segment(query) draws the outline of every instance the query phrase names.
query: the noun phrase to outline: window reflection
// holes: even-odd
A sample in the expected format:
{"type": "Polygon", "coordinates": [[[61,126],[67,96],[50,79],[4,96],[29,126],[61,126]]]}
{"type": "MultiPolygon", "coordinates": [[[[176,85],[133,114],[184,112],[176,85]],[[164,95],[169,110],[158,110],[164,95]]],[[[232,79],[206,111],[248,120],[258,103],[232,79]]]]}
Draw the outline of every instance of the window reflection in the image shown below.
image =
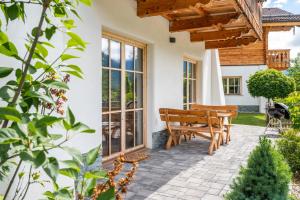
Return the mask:
{"type": "Polygon", "coordinates": [[[135,83],[136,81],[135,88],[135,94],[136,108],[142,108],[143,106],[143,75],[138,73],[136,73],[136,78],[135,83]]]}
{"type": "Polygon", "coordinates": [[[134,147],[134,111],[128,111],[130,112],[126,112],[126,149],[128,149],[134,147]]]}
{"type": "Polygon", "coordinates": [[[106,115],[102,115],[102,155],[104,156],[108,156],[109,154],[109,114],[104,114],[106,115]]]}
{"type": "Polygon", "coordinates": [[[136,111],[136,117],[135,115],[136,120],[135,127],[136,125],[135,130],[136,134],[135,135],[135,144],[136,146],[144,144],[143,143],[143,111],[139,110],[141,111],[136,111]]]}
{"type": "Polygon", "coordinates": [[[109,70],[107,69],[103,69],[102,72],[102,111],[105,112],[109,111],[109,70]]]}
{"type": "Polygon", "coordinates": [[[134,47],[129,45],[125,45],[125,52],[126,66],[126,70],[134,70],[134,47]]]}
{"type": "Polygon", "coordinates": [[[142,72],[143,70],[143,49],[135,47],[135,71],[137,71],[142,72]]]}
{"type": "Polygon", "coordinates": [[[108,39],[104,38],[102,38],[102,66],[105,67],[109,67],[109,44],[108,39]]]}
{"type": "Polygon", "coordinates": [[[111,40],[110,44],[111,56],[110,54],[111,60],[111,67],[114,68],[121,68],[121,46],[120,42],[113,41],[111,40]]]}
{"type": "Polygon", "coordinates": [[[130,72],[126,72],[126,109],[133,109],[134,107],[134,73],[130,72]]]}
{"type": "Polygon", "coordinates": [[[111,73],[111,110],[121,110],[121,73],[120,71],[112,70],[111,73]]]}
{"type": "Polygon", "coordinates": [[[112,113],[111,116],[111,154],[116,153],[121,151],[121,113],[112,113]]]}

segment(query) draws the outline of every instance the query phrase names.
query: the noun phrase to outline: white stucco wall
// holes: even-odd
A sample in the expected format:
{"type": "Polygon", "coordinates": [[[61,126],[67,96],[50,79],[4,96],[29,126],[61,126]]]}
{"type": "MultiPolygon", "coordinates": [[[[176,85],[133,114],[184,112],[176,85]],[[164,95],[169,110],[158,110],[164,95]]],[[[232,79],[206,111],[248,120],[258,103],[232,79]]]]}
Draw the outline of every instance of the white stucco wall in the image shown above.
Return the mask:
{"type": "Polygon", "coordinates": [[[199,97],[199,103],[207,105],[225,105],[225,99],[223,90],[222,75],[220,63],[218,50],[206,50],[202,61],[202,65],[200,69],[201,70],[200,75],[201,76],[200,80],[201,84],[200,83],[201,91],[199,97]]]}
{"type": "Polygon", "coordinates": [[[261,98],[255,98],[250,95],[248,91],[247,85],[247,81],[251,75],[260,70],[266,69],[268,67],[264,65],[253,65],[251,66],[222,66],[221,68],[222,72],[222,76],[234,76],[241,77],[242,79],[241,95],[225,95],[225,100],[226,104],[231,105],[243,105],[254,106],[252,105],[261,106],[260,111],[264,113],[263,108],[265,104],[265,100],[261,98]]]}
{"type": "MultiPolygon", "coordinates": [[[[164,129],[164,124],[160,120],[158,111],[160,107],[182,108],[183,100],[183,56],[189,56],[199,61],[197,78],[198,76],[198,102],[206,104],[224,104],[224,97],[222,89],[221,72],[218,56],[218,52],[209,50],[205,51],[203,43],[191,43],[187,32],[169,34],[169,22],[165,19],[161,17],[139,18],[136,14],[136,0],[97,0],[92,8],[80,7],[78,11],[82,17],[82,21],[77,21],[77,27],[74,31],[83,37],[89,44],[86,51],[78,55],[82,57],[75,62],[82,67],[85,76],[84,80],[73,78],[70,84],[71,91],[68,94],[70,106],[79,120],[86,123],[91,127],[96,129],[96,134],[80,136],[72,140],[68,145],[78,148],[83,153],[96,146],[101,144],[101,37],[102,29],[146,43],[148,45],[147,66],[147,147],[152,147],[152,133],[164,129]],[[169,36],[175,37],[177,41],[173,44],[169,43],[169,36]]],[[[36,26],[37,16],[40,11],[33,8],[28,13],[29,25],[25,27],[21,24],[11,24],[9,28],[12,40],[17,44],[20,54],[25,51],[23,44],[23,40],[25,37],[19,29],[31,31],[32,27],[36,26]]],[[[58,33],[53,42],[57,47],[49,57],[53,58],[62,50],[67,38],[58,33]]],[[[36,185],[30,189],[28,199],[37,199],[43,191],[36,185]]],[[[12,66],[12,61],[0,55],[1,63],[4,66],[12,66]]],[[[61,152],[55,152],[52,154],[60,159],[66,158],[61,152]]],[[[61,179],[60,184],[71,184],[71,180],[61,179]]],[[[4,187],[0,187],[0,193],[3,193],[4,187]]],[[[4,84],[3,80],[0,84],[4,84]]]]}

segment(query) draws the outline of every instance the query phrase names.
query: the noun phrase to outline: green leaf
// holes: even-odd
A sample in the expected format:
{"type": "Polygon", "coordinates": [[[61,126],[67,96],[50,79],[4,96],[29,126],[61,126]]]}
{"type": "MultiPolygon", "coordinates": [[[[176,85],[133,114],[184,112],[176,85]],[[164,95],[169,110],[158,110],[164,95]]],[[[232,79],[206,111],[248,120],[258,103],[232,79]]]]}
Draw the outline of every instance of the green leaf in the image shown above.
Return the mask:
{"type": "Polygon", "coordinates": [[[86,161],[88,165],[90,165],[94,164],[96,160],[99,156],[100,152],[100,146],[97,147],[91,150],[87,153],[86,161]]]}
{"type": "Polygon", "coordinates": [[[62,168],[64,169],[60,169],[59,172],[60,174],[66,176],[75,180],[77,179],[78,175],[78,171],[72,168],[62,168]]]}
{"type": "Polygon", "coordinates": [[[64,54],[61,56],[61,60],[64,61],[71,59],[78,58],[79,58],[79,57],[72,55],[68,54],[64,54]]]}
{"type": "Polygon", "coordinates": [[[91,0],[79,0],[80,2],[88,6],[91,6],[93,1],[91,0]]]}
{"type": "Polygon", "coordinates": [[[86,172],[84,175],[85,178],[88,179],[107,179],[107,172],[105,171],[88,171],[90,172],[86,172]]]}
{"type": "Polygon", "coordinates": [[[57,17],[62,17],[66,16],[66,11],[64,7],[65,6],[55,6],[54,11],[54,16],[57,17]]]}
{"type": "Polygon", "coordinates": [[[82,165],[83,164],[83,160],[82,155],[77,149],[69,147],[62,147],[62,149],[69,153],[73,158],[74,160],[78,162],[78,163],[82,165]]]}
{"type": "Polygon", "coordinates": [[[73,126],[75,122],[75,117],[73,113],[69,107],[68,106],[66,118],[68,122],[71,126],[73,126]]]}
{"type": "Polygon", "coordinates": [[[0,31],[0,43],[1,45],[8,42],[8,38],[6,34],[4,32],[0,31]]]}
{"type": "Polygon", "coordinates": [[[71,38],[68,42],[68,47],[81,46],[79,47],[85,48],[86,46],[86,42],[84,42],[81,38],[81,37],[76,34],[72,32],[67,32],[67,33],[70,37],[71,38]]]}
{"type": "Polygon", "coordinates": [[[97,183],[97,180],[95,179],[91,179],[89,180],[88,180],[86,185],[87,185],[84,192],[85,196],[91,196],[93,192],[93,190],[95,187],[97,183]]]}
{"type": "Polygon", "coordinates": [[[48,55],[48,51],[43,45],[39,44],[37,44],[36,49],[37,52],[38,50],[39,54],[40,55],[42,55],[45,59],[48,55]]]}
{"type": "Polygon", "coordinates": [[[68,90],[69,88],[67,84],[63,82],[52,80],[47,80],[42,83],[46,85],[50,88],[59,89],[63,89],[68,90]]]}
{"type": "Polygon", "coordinates": [[[48,160],[48,161],[43,167],[44,170],[49,177],[55,182],[56,180],[56,178],[58,174],[59,168],[59,164],[56,158],[52,157],[51,156],[48,160]]]}
{"type": "Polygon", "coordinates": [[[50,134],[48,135],[52,138],[51,139],[55,141],[60,139],[64,136],[60,134],[50,134]]]}
{"type": "Polygon", "coordinates": [[[10,144],[18,142],[21,140],[17,133],[14,129],[8,128],[1,128],[0,131],[0,144],[10,144]]]}
{"type": "Polygon", "coordinates": [[[13,121],[20,122],[21,120],[21,116],[19,112],[14,108],[10,107],[0,107],[0,119],[8,120],[13,121]]]}
{"type": "Polygon", "coordinates": [[[65,71],[61,71],[71,75],[75,76],[81,79],[83,79],[83,76],[79,73],[77,71],[63,70],[65,71]]]}
{"type": "Polygon", "coordinates": [[[55,33],[57,28],[56,26],[51,26],[50,28],[46,28],[45,33],[47,39],[50,40],[51,40],[51,39],[55,33]]]}
{"type": "Polygon", "coordinates": [[[2,86],[4,87],[0,88],[0,98],[5,101],[8,102],[10,102],[15,92],[14,91],[10,86],[2,86]]]}
{"type": "Polygon", "coordinates": [[[0,67],[0,78],[3,78],[9,75],[13,70],[13,68],[5,67],[0,67]]]}
{"type": "Polygon", "coordinates": [[[14,20],[19,17],[19,8],[17,4],[16,3],[7,8],[7,11],[8,17],[10,20],[14,20]]]}
{"type": "Polygon", "coordinates": [[[65,120],[63,120],[63,125],[66,130],[69,130],[73,127],[65,120]]]}
{"type": "Polygon", "coordinates": [[[58,118],[53,116],[44,116],[44,117],[37,121],[35,125],[36,129],[37,128],[45,126],[51,126],[56,123],[62,120],[62,118],[58,118]]]}
{"type": "Polygon", "coordinates": [[[97,200],[115,200],[115,189],[116,188],[112,187],[110,189],[105,192],[101,193],[98,197],[97,200]]]}
{"type": "Polygon", "coordinates": [[[34,163],[35,168],[37,168],[44,164],[44,163],[46,160],[46,156],[44,152],[45,151],[34,151],[33,154],[33,158],[32,162],[34,163]]]}
{"type": "Polygon", "coordinates": [[[12,42],[7,42],[0,45],[0,53],[7,56],[12,57],[17,56],[18,54],[17,48],[15,46],[12,42]]]}
{"type": "Polygon", "coordinates": [[[65,160],[67,161],[62,161],[62,163],[63,163],[69,168],[71,168],[77,171],[78,172],[80,172],[80,165],[77,161],[73,160],[65,160]]]}
{"type": "Polygon", "coordinates": [[[69,68],[81,74],[83,73],[80,67],[76,65],[67,65],[63,67],[68,68],[69,68]]]}
{"type": "Polygon", "coordinates": [[[91,129],[86,125],[80,122],[76,123],[72,128],[72,130],[76,131],[80,131],[82,133],[95,133],[95,130],[91,129]]]}
{"type": "Polygon", "coordinates": [[[76,27],[74,25],[74,20],[70,19],[68,20],[62,20],[62,22],[67,29],[69,30],[76,27]]]}

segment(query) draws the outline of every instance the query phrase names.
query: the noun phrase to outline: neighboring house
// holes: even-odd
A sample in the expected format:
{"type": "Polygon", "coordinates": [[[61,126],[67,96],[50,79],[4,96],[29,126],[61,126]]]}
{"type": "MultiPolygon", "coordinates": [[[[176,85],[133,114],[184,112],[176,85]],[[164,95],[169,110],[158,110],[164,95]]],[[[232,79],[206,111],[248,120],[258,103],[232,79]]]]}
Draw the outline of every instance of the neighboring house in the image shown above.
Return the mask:
{"type": "MultiPolygon", "coordinates": [[[[75,31],[82,36],[89,44],[86,52],[81,55],[76,64],[81,65],[85,75],[85,80],[72,79],[70,85],[71,90],[68,94],[70,105],[78,119],[86,123],[98,132],[93,135],[86,135],[74,138],[70,144],[84,152],[100,144],[103,148],[103,156],[102,161],[113,159],[121,153],[128,153],[139,149],[160,147],[165,141],[165,124],[160,120],[159,109],[164,107],[175,108],[188,108],[192,103],[221,105],[225,104],[219,55],[216,49],[250,44],[263,38],[261,20],[261,1],[255,0],[232,0],[228,1],[190,0],[181,1],[173,0],[164,1],[160,0],[96,0],[92,8],[81,7],[78,11],[82,17],[82,21],[78,21],[75,31]]],[[[39,11],[33,8],[27,17],[32,23],[32,27],[26,27],[22,24],[10,24],[17,30],[26,29],[30,31],[36,23],[36,16],[39,11]]],[[[23,44],[23,36],[20,32],[9,29],[12,40],[18,44],[20,53],[25,51],[23,44]]],[[[62,50],[66,40],[64,36],[58,34],[55,39],[57,53],[62,50]]],[[[2,66],[11,66],[10,60],[1,57],[2,66]]],[[[33,188],[34,197],[38,196],[38,190],[33,188]]],[[[59,158],[63,159],[65,155],[57,154],[59,158]]]]}
{"type": "Polygon", "coordinates": [[[264,35],[263,41],[258,41],[247,46],[222,49],[219,49],[220,59],[222,71],[225,100],[226,104],[233,105],[239,105],[240,112],[265,112],[265,108],[266,100],[263,98],[254,98],[249,94],[247,86],[247,81],[251,75],[260,70],[271,68],[282,71],[288,69],[290,65],[290,49],[269,49],[268,47],[271,42],[268,37],[269,32],[285,31],[289,31],[296,26],[300,26],[300,15],[296,15],[278,8],[263,8],[263,14],[262,19],[264,35]]]}

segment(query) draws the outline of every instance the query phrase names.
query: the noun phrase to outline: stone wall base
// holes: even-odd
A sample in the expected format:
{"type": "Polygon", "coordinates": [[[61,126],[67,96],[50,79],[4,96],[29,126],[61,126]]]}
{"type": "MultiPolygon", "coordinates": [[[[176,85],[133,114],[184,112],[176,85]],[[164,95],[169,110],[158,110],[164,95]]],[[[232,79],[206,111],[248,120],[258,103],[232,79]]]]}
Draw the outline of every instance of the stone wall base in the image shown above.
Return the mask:
{"type": "Polygon", "coordinates": [[[239,112],[242,113],[258,113],[260,112],[260,108],[259,105],[239,105],[238,108],[239,108],[239,112]]]}
{"type": "Polygon", "coordinates": [[[162,131],[152,133],[152,147],[153,149],[164,148],[165,145],[167,141],[168,135],[167,131],[166,130],[162,130],[162,131]]]}

